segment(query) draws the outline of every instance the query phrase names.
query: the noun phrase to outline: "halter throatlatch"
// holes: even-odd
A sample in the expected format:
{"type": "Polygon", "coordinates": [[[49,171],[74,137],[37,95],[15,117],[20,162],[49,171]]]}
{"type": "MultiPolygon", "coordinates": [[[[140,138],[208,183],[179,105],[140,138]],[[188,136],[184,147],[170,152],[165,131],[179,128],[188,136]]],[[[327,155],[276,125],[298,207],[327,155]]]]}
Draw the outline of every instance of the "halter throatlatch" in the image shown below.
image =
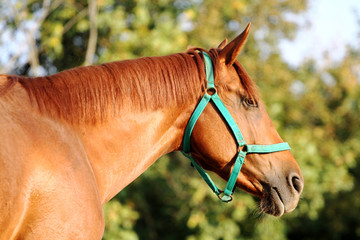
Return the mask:
{"type": "Polygon", "coordinates": [[[239,174],[246,155],[254,153],[260,154],[271,153],[281,151],[290,150],[290,146],[286,142],[268,145],[250,145],[246,144],[241,132],[233,118],[215,90],[213,67],[211,59],[207,53],[202,52],[204,57],[207,82],[207,90],[194,111],[189,121],[185,130],[183,142],[183,149],[182,153],[191,160],[192,165],[194,166],[201,176],[221,201],[228,202],[232,200],[232,196],[235,186],[236,180],[239,174]],[[236,159],[232,171],[225,188],[224,191],[220,190],[205,171],[193,158],[191,152],[190,140],[193,129],[199,117],[211,99],[225,120],[236,140],[237,148],[238,149],[236,159]]]}

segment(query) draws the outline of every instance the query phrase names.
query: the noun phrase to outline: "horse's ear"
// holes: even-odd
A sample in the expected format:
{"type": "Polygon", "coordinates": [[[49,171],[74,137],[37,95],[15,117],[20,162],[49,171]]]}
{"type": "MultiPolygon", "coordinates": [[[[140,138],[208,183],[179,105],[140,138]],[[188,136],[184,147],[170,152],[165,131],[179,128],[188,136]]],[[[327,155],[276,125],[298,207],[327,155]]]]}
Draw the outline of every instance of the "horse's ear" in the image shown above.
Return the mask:
{"type": "MultiPolygon", "coordinates": [[[[235,61],[237,56],[240,52],[246,40],[250,29],[251,23],[249,23],[243,32],[228,44],[220,51],[220,61],[226,64],[227,66],[231,66],[234,62],[235,61]]],[[[221,45],[225,42],[223,42],[219,45],[221,45]]]]}
{"type": "Polygon", "coordinates": [[[228,42],[228,39],[224,39],[219,45],[217,48],[220,50],[221,50],[225,47],[228,42]]]}

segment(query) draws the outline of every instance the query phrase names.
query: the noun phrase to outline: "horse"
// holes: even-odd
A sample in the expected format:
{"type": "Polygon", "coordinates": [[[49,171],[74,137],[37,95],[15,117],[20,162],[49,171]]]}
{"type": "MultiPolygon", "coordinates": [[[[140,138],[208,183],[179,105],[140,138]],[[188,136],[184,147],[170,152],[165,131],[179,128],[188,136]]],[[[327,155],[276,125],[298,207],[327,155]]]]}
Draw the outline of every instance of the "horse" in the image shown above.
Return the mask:
{"type": "Polygon", "coordinates": [[[229,202],[233,188],[237,187],[261,199],[260,206],[264,212],[276,216],[290,212],[297,206],[303,187],[303,177],[295,159],[275,129],[260,98],[255,84],[236,58],[241,51],[249,32],[250,23],[243,32],[230,42],[225,39],[219,46],[208,51],[200,48],[190,48],[184,52],[166,56],[150,57],[106,63],[94,66],[83,66],[42,77],[28,77],[12,75],[0,75],[0,239],[101,239],[104,231],[104,219],[102,206],[140,175],[162,155],[176,151],[183,151],[197,167],[201,174],[206,174],[204,170],[213,172],[228,181],[227,193],[213,189],[222,200],[229,202]],[[191,117],[206,94],[210,96],[208,103],[202,106],[201,113],[191,125],[190,135],[185,132],[191,117]],[[216,95],[231,118],[232,128],[215,100],[210,99],[216,95]],[[261,152],[261,146],[277,146],[281,145],[278,150],[261,152]],[[239,171],[238,159],[244,160],[247,152],[246,162],[239,171]],[[208,87],[208,73],[213,74],[213,83],[208,87]],[[242,140],[234,132],[238,127],[242,140]]]}

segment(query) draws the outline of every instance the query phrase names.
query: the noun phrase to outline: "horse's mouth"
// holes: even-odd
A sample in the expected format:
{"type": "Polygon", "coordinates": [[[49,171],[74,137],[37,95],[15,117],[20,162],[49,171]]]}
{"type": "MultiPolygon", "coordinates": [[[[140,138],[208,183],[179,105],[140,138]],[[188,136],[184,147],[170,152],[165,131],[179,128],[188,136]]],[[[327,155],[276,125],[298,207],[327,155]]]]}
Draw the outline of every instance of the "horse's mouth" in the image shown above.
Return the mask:
{"type": "Polygon", "coordinates": [[[263,212],[274,216],[279,217],[283,215],[285,211],[285,207],[279,191],[276,187],[271,187],[264,195],[264,196],[261,201],[260,205],[263,212]]]}

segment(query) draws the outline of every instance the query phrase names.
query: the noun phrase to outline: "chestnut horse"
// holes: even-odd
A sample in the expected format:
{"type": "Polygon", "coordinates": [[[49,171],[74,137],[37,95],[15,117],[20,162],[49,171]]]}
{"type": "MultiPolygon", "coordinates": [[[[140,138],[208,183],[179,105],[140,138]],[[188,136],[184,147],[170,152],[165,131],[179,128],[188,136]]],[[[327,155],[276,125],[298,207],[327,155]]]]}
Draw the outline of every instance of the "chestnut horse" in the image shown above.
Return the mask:
{"type": "MultiPolygon", "coordinates": [[[[0,239],[101,239],[104,229],[102,206],[141,174],[162,155],[175,151],[183,150],[184,131],[195,108],[206,91],[207,82],[203,52],[210,56],[213,67],[216,90],[248,144],[274,144],[283,142],[274,127],[257,93],[256,86],[236,59],[249,33],[249,24],[245,31],[228,44],[226,39],[217,48],[207,51],[200,49],[190,49],[186,52],[171,55],[108,63],[97,66],[79,67],[50,76],[30,78],[25,77],[0,75],[0,239]]],[[[263,211],[276,216],[292,211],[297,205],[303,186],[303,178],[299,168],[290,151],[284,150],[263,154],[250,154],[235,181],[236,186],[260,198],[263,211]]],[[[213,172],[228,180],[236,160],[234,156],[241,150],[246,152],[245,145],[239,149],[231,130],[214,103],[210,102],[199,117],[191,135],[191,154],[200,167],[213,172]]]]}

